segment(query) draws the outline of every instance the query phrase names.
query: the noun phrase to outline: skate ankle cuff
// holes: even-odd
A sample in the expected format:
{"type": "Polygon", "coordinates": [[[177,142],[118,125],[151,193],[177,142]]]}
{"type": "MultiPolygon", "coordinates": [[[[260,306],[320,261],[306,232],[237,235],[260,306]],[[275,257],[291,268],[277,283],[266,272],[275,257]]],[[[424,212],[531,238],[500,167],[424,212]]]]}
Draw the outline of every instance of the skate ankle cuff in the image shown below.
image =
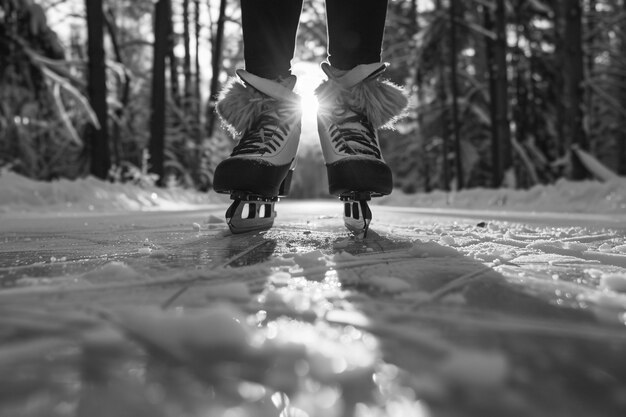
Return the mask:
{"type": "Polygon", "coordinates": [[[403,88],[387,80],[381,80],[379,77],[385,69],[388,64],[380,63],[360,65],[342,75],[327,64],[322,64],[322,68],[329,78],[320,85],[315,91],[318,98],[320,114],[333,119],[333,114],[337,106],[344,106],[357,113],[364,114],[372,125],[376,128],[393,129],[396,122],[401,118],[405,116],[408,105],[408,98],[403,88]]]}
{"type": "MultiPolygon", "coordinates": [[[[216,107],[216,112],[222,122],[222,127],[230,133],[233,138],[240,136],[252,127],[253,123],[264,113],[274,107],[285,107],[291,109],[295,112],[300,112],[300,97],[288,87],[276,81],[261,78],[243,70],[237,70],[238,77],[231,77],[220,93],[216,107]]],[[[294,84],[290,81],[289,85],[294,84]]]]}

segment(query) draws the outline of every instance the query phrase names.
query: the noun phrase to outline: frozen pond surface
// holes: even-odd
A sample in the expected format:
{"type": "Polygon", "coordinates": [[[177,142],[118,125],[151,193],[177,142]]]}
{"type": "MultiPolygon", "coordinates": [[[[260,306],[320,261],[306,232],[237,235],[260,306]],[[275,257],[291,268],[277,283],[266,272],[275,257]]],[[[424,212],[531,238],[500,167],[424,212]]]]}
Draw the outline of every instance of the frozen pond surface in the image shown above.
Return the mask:
{"type": "Polygon", "coordinates": [[[473,416],[496,415],[543,416],[622,416],[626,407],[626,243],[622,221],[617,216],[555,215],[424,210],[375,206],[371,233],[365,241],[351,238],[342,226],[340,205],[335,202],[281,202],[275,228],[265,233],[231,236],[222,222],[223,205],[193,211],[80,215],[1,214],[0,225],[0,416],[473,416]]]}

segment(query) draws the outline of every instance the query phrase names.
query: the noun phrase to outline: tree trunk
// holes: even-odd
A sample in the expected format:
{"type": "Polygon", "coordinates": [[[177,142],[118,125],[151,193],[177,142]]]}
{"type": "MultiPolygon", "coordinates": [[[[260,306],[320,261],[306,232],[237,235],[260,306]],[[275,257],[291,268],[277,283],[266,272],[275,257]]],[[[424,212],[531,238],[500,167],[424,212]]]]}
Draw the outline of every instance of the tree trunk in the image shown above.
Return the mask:
{"type": "MultiPolygon", "coordinates": [[[[422,70],[416,61],[415,75],[416,97],[416,114],[417,126],[415,132],[415,140],[420,142],[420,156],[419,167],[417,171],[419,178],[415,179],[417,183],[421,182],[423,185],[423,192],[431,192],[430,175],[431,166],[430,168],[426,139],[421,132],[423,121],[423,117],[419,107],[425,103],[424,94],[424,75],[422,70]]],[[[416,35],[420,31],[418,5],[418,0],[411,0],[411,19],[413,23],[413,31],[416,35]]]]}
{"type": "Polygon", "coordinates": [[[220,0],[220,8],[216,31],[212,44],[212,76],[210,86],[209,102],[207,108],[207,133],[210,137],[213,133],[216,118],[215,109],[219,86],[219,78],[221,67],[222,48],[224,32],[224,26],[226,19],[226,8],[227,0],[220,0]]]}
{"type": "Polygon", "coordinates": [[[154,42],[153,63],[152,86],[151,115],[151,124],[150,129],[151,133],[149,149],[150,155],[150,172],[158,175],[157,185],[164,186],[164,169],[165,125],[166,114],[165,110],[166,98],[166,81],[165,72],[166,56],[168,48],[168,36],[167,32],[159,29],[168,26],[168,20],[171,20],[169,2],[169,0],[159,0],[155,5],[154,28],[154,42]]]}
{"type": "Polygon", "coordinates": [[[88,94],[90,102],[100,124],[100,130],[90,126],[88,132],[91,162],[90,167],[91,174],[102,179],[107,178],[111,164],[108,137],[108,117],[104,39],[104,17],[102,0],[85,0],[86,10],[88,38],[88,94]]]}
{"type": "MultiPolygon", "coordinates": [[[[555,65],[554,96],[563,98],[565,93],[564,79],[565,65],[565,58],[566,56],[564,43],[564,14],[567,8],[566,0],[555,0],[554,5],[554,13],[555,65]]],[[[565,120],[565,108],[564,99],[559,100],[555,100],[556,138],[555,155],[552,156],[557,159],[564,155],[567,147],[564,130],[565,120]]]]}
{"type": "Polygon", "coordinates": [[[512,67],[514,68],[515,80],[515,99],[513,113],[513,119],[516,127],[515,132],[515,137],[519,144],[523,144],[527,137],[527,124],[528,120],[527,107],[527,102],[528,94],[526,80],[526,65],[525,58],[520,41],[521,37],[520,29],[524,24],[520,15],[522,12],[519,7],[515,7],[514,11],[515,15],[515,32],[516,42],[512,60],[512,67]]]}
{"type": "Polygon", "coordinates": [[[457,186],[457,190],[461,190],[464,186],[464,175],[462,163],[460,129],[460,125],[458,113],[458,97],[457,74],[457,42],[456,38],[457,26],[456,0],[450,0],[449,10],[450,28],[450,53],[451,81],[452,107],[452,119],[455,156],[455,163],[457,186]]]}
{"type": "MultiPolygon", "coordinates": [[[[621,129],[617,136],[617,143],[618,161],[617,163],[619,175],[626,176],[626,118],[621,117],[621,129]]],[[[620,78],[622,87],[621,89],[620,100],[622,107],[626,109],[626,72],[622,71],[620,78]]],[[[622,30],[620,33],[620,44],[621,54],[618,56],[626,57],[626,31],[622,30]]],[[[622,0],[623,13],[626,13],[626,0],[622,0]]]]}
{"type": "MultiPolygon", "coordinates": [[[[450,190],[450,169],[448,163],[449,137],[449,133],[447,113],[447,99],[445,65],[441,56],[437,56],[437,62],[439,83],[438,94],[438,101],[441,106],[441,125],[442,147],[442,167],[443,173],[442,183],[442,188],[445,192],[450,190]]],[[[436,0],[435,7],[437,11],[442,11],[443,8],[441,0],[436,0]]]]}
{"type": "MultiPolygon", "coordinates": [[[[130,96],[130,78],[127,71],[124,71],[121,81],[121,92],[119,95],[120,106],[115,110],[116,120],[113,126],[112,138],[113,152],[114,157],[113,161],[118,167],[122,160],[121,152],[121,128],[120,124],[123,119],[124,111],[126,109],[130,96]]],[[[118,32],[115,23],[115,15],[110,8],[105,17],[105,21],[116,60],[120,65],[124,67],[124,62],[118,39],[118,32]]]]}
{"type": "MultiPolygon", "coordinates": [[[[492,187],[497,188],[501,185],[503,174],[500,147],[500,142],[498,134],[498,127],[496,121],[498,118],[498,109],[496,105],[497,101],[497,85],[496,81],[497,75],[497,67],[495,61],[495,41],[487,36],[485,39],[485,55],[487,63],[489,79],[489,95],[490,101],[489,106],[491,122],[490,126],[491,132],[491,159],[492,167],[491,171],[492,177],[492,187]]],[[[494,31],[494,23],[491,11],[488,7],[484,7],[484,26],[489,31],[494,31]]]]}
{"type": "Polygon", "coordinates": [[[524,24],[524,36],[528,39],[530,55],[527,57],[528,63],[528,95],[527,99],[528,103],[527,116],[528,117],[527,126],[529,133],[529,137],[536,139],[538,130],[537,120],[538,116],[536,103],[539,95],[534,75],[537,72],[535,51],[541,49],[533,38],[532,30],[529,24],[524,24]]]}
{"type": "Polygon", "coordinates": [[[172,15],[173,14],[171,0],[168,0],[166,5],[167,9],[166,13],[167,15],[167,53],[169,61],[170,89],[171,97],[173,101],[177,106],[181,105],[180,91],[178,69],[178,60],[175,53],[175,49],[177,42],[173,26],[172,15]]]}
{"type": "Polygon", "coordinates": [[[492,164],[492,187],[501,187],[505,171],[511,167],[511,136],[508,112],[508,83],[506,54],[507,54],[505,5],[503,0],[497,0],[495,14],[495,21],[489,8],[484,9],[484,23],[486,28],[495,33],[496,39],[486,38],[486,55],[489,72],[489,88],[492,142],[491,141],[492,164]]]}
{"type": "MultiPolygon", "coordinates": [[[[567,1],[567,7],[565,13],[565,32],[564,36],[565,64],[565,70],[563,71],[565,92],[564,96],[565,106],[564,134],[569,146],[577,146],[587,151],[588,145],[583,123],[583,114],[584,94],[583,90],[584,72],[584,57],[582,45],[582,9],[580,0],[567,1]]],[[[570,160],[570,178],[574,180],[581,180],[587,177],[586,171],[578,159],[573,156],[570,160]]]]}
{"type": "Polygon", "coordinates": [[[495,101],[491,105],[495,107],[496,115],[495,122],[497,134],[499,161],[500,185],[505,172],[511,168],[512,164],[512,157],[511,134],[509,118],[508,82],[507,69],[506,9],[505,0],[497,0],[495,14],[495,25],[496,40],[493,46],[494,66],[494,89],[495,87],[494,97],[495,101]]]}
{"type": "Polygon", "coordinates": [[[201,84],[200,45],[201,19],[200,14],[201,12],[199,0],[194,0],[195,36],[195,67],[194,98],[196,106],[194,110],[196,118],[196,126],[198,130],[198,144],[202,138],[200,125],[201,117],[201,105],[202,101],[201,96],[201,84]]]}
{"type": "MultiPolygon", "coordinates": [[[[588,10],[586,20],[586,32],[589,34],[586,38],[587,46],[585,49],[587,52],[586,57],[586,73],[585,77],[590,80],[593,76],[594,70],[594,60],[596,55],[594,51],[595,36],[593,34],[595,30],[595,18],[596,0],[588,0],[588,10]]],[[[594,98],[592,87],[587,87],[584,91],[585,95],[586,129],[589,135],[588,139],[590,143],[590,147],[593,153],[594,142],[593,137],[595,119],[594,98]]]]}
{"type": "Polygon", "coordinates": [[[193,80],[191,68],[191,57],[190,34],[189,4],[189,0],[183,0],[183,32],[184,54],[183,66],[184,80],[184,105],[187,110],[191,110],[193,91],[193,80]]]}

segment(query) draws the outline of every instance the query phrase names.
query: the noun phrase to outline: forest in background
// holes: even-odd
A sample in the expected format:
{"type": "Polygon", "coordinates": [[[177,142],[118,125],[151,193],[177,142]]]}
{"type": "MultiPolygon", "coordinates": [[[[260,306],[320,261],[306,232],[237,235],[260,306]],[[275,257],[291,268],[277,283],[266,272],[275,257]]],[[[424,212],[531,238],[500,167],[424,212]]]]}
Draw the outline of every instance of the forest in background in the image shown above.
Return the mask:
{"type": "MultiPolygon", "coordinates": [[[[575,150],[585,150],[619,175],[626,175],[626,0],[389,0],[383,59],[392,64],[384,76],[407,88],[413,106],[394,131],[380,132],[384,155],[393,170],[397,187],[407,192],[501,186],[523,188],[554,182],[563,177],[578,180],[590,177],[575,150]]],[[[234,146],[215,120],[214,99],[221,86],[243,63],[239,0],[0,0],[0,171],[11,170],[34,179],[75,178],[90,175],[121,182],[173,184],[205,190],[210,189],[213,170],[234,146]]],[[[323,0],[305,0],[295,60],[319,63],[326,57],[326,33],[323,0]]],[[[302,190],[320,190],[319,186],[306,183],[317,180],[323,167],[322,156],[313,151],[301,156],[298,197],[318,197],[302,190]]]]}

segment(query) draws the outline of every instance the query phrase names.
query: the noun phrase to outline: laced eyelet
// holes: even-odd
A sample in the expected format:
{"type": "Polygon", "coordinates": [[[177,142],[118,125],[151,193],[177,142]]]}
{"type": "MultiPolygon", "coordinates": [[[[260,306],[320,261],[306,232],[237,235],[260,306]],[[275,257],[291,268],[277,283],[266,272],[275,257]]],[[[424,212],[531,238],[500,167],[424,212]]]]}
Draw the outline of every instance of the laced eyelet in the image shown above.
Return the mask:
{"type": "Polygon", "coordinates": [[[231,156],[235,156],[245,154],[263,154],[275,152],[286,139],[289,129],[289,125],[281,116],[281,110],[277,105],[275,100],[268,98],[263,100],[267,101],[268,107],[256,120],[249,130],[244,133],[238,143],[232,151],[231,156]]]}
{"type": "Polygon", "coordinates": [[[378,159],[383,159],[376,139],[376,133],[374,128],[365,115],[352,112],[354,114],[344,118],[335,122],[330,128],[331,141],[339,151],[352,155],[365,155],[372,156],[378,159]]]}

